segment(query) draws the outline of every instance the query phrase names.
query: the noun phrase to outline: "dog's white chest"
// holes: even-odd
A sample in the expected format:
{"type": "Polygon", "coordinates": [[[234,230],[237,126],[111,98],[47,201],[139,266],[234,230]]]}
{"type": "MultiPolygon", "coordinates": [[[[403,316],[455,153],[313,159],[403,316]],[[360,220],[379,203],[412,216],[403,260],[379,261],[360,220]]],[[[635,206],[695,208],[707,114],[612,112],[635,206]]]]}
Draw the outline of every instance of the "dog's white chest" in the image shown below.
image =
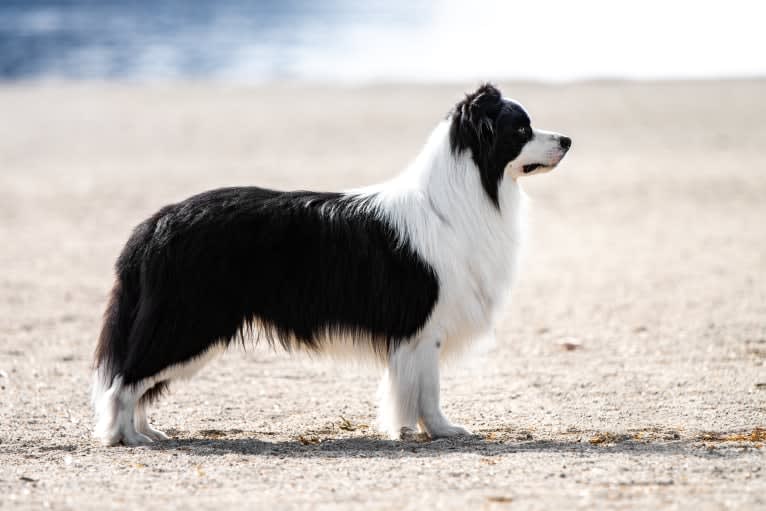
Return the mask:
{"type": "Polygon", "coordinates": [[[467,151],[456,155],[450,149],[448,133],[449,125],[445,122],[436,128],[422,152],[406,171],[391,182],[361,192],[373,196],[375,204],[385,219],[436,273],[439,286],[438,300],[421,334],[445,339],[448,344],[462,344],[491,330],[503,309],[515,277],[524,236],[525,195],[516,181],[507,176],[498,189],[498,207],[490,198],[482,185],[480,172],[467,151]]]}
{"type": "Polygon", "coordinates": [[[490,331],[502,313],[507,303],[510,290],[516,277],[524,236],[524,199],[522,191],[517,189],[508,192],[501,204],[501,215],[494,211],[480,218],[467,218],[450,240],[454,244],[431,259],[439,276],[442,291],[432,317],[435,326],[453,343],[461,344],[490,331]]]}
{"type": "Polygon", "coordinates": [[[511,287],[516,275],[524,237],[525,195],[516,182],[509,180],[500,187],[499,208],[488,199],[478,180],[478,175],[469,168],[460,175],[462,182],[457,184],[453,181],[447,186],[432,187],[426,197],[416,195],[404,201],[388,203],[387,208],[395,225],[405,233],[408,241],[414,249],[435,271],[439,284],[439,296],[431,315],[422,332],[424,336],[441,338],[444,342],[445,352],[453,352],[471,341],[490,332],[505,308],[511,287]]]}

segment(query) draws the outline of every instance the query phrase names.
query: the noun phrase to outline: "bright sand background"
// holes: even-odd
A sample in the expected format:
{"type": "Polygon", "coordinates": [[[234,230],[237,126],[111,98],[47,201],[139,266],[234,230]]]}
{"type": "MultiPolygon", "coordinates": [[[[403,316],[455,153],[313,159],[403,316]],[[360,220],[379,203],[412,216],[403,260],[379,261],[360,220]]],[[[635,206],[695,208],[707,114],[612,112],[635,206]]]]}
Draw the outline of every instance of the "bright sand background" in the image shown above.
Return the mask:
{"type": "Polygon", "coordinates": [[[175,440],[145,448],[101,448],[90,439],[89,366],[114,261],[132,226],[161,206],[207,188],[239,184],[292,188],[342,189],[372,183],[391,176],[413,157],[432,127],[469,86],[392,86],[340,89],[290,85],[247,88],[186,84],[154,87],[86,85],[6,86],[0,89],[0,469],[0,508],[180,509],[241,507],[271,509],[592,509],[600,507],[739,509],[766,507],[766,431],[766,373],[766,82],[643,83],[593,83],[553,86],[522,84],[504,86],[506,93],[525,102],[537,126],[571,134],[575,145],[559,170],[525,183],[532,203],[528,252],[508,317],[498,328],[496,346],[447,371],[442,393],[448,415],[482,435],[483,439],[413,443],[385,442],[373,432],[376,380],[374,372],[256,350],[233,349],[189,383],[177,385],[150,417],[175,440]],[[580,346],[569,352],[560,343],[580,346]]]}

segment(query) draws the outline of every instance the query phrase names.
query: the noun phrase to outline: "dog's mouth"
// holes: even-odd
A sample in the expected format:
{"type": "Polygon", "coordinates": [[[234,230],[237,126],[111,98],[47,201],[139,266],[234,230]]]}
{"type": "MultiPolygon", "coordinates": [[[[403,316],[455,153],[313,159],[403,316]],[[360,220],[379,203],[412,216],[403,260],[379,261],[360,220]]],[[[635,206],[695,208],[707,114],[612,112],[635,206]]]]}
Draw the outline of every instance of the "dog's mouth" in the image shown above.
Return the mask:
{"type": "Polygon", "coordinates": [[[524,165],[522,169],[523,173],[527,174],[532,172],[537,169],[544,166],[543,164],[537,163],[533,163],[535,164],[530,164],[524,165]]]}

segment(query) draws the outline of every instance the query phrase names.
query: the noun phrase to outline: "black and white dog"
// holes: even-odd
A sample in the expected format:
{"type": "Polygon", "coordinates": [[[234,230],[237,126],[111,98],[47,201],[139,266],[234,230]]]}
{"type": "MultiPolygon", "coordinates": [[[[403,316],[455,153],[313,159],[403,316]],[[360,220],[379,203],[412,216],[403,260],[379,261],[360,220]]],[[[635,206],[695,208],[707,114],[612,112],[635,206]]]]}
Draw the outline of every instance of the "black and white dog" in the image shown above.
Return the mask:
{"type": "Polygon", "coordinates": [[[351,351],[377,359],[385,369],[382,384],[381,429],[393,438],[419,430],[434,438],[468,434],[444,416],[439,403],[439,362],[489,331],[501,312],[514,277],[523,236],[524,196],[516,178],[549,170],[559,163],[572,143],[565,135],[533,129],[527,111],[491,85],[483,85],[457,104],[446,119],[435,128],[421,152],[402,174],[383,184],[342,193],[283,192],[253,187],[217,189],[163,208],[136,228],[116,262],[116,278],[96,351],[93,399],[97,417],[96,436],[105,444],[137,445],[168,437],[148,424],[146,408],[174,380],[188,378],[234,340],[252,334],[289,350],[351,351]]]}

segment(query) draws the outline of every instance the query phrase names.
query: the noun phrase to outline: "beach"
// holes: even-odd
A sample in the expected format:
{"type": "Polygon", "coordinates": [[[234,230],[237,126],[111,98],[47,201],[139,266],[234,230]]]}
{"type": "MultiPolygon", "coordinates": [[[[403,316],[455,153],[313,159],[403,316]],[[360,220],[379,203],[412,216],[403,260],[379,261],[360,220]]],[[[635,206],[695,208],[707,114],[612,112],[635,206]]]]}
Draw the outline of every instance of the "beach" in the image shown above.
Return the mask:
{"type": "Polygon", "coordinates": [[[134,226],[163,206],[216,186],[253,185],[282,189],[343,190],[392,178],[416,155],[431,130],[473,84],[334,86],[281,83],[246,86],[187,81],[155,85],[52,82],[0,85],[0,509],[223,509],[566,509],[627,508],[763,509],[766,502],[766,81],[731,81],[523,83],[500,84],[505,94],[524,103],[536,127],[562,132],[572,137],[573,147],[559,169],[521,181],[530,200],[528,241],[518,283],[494,339],[445,369],[441,393],[446,415],[478,434],[474,439],[392,442],[375,433],[377,370],[252,347],[234,346],[190,381],[176,384],[148,415],[172,440],[140,448],[102,447],[91,438],[90,367],[117,255],[134,226]]]}

